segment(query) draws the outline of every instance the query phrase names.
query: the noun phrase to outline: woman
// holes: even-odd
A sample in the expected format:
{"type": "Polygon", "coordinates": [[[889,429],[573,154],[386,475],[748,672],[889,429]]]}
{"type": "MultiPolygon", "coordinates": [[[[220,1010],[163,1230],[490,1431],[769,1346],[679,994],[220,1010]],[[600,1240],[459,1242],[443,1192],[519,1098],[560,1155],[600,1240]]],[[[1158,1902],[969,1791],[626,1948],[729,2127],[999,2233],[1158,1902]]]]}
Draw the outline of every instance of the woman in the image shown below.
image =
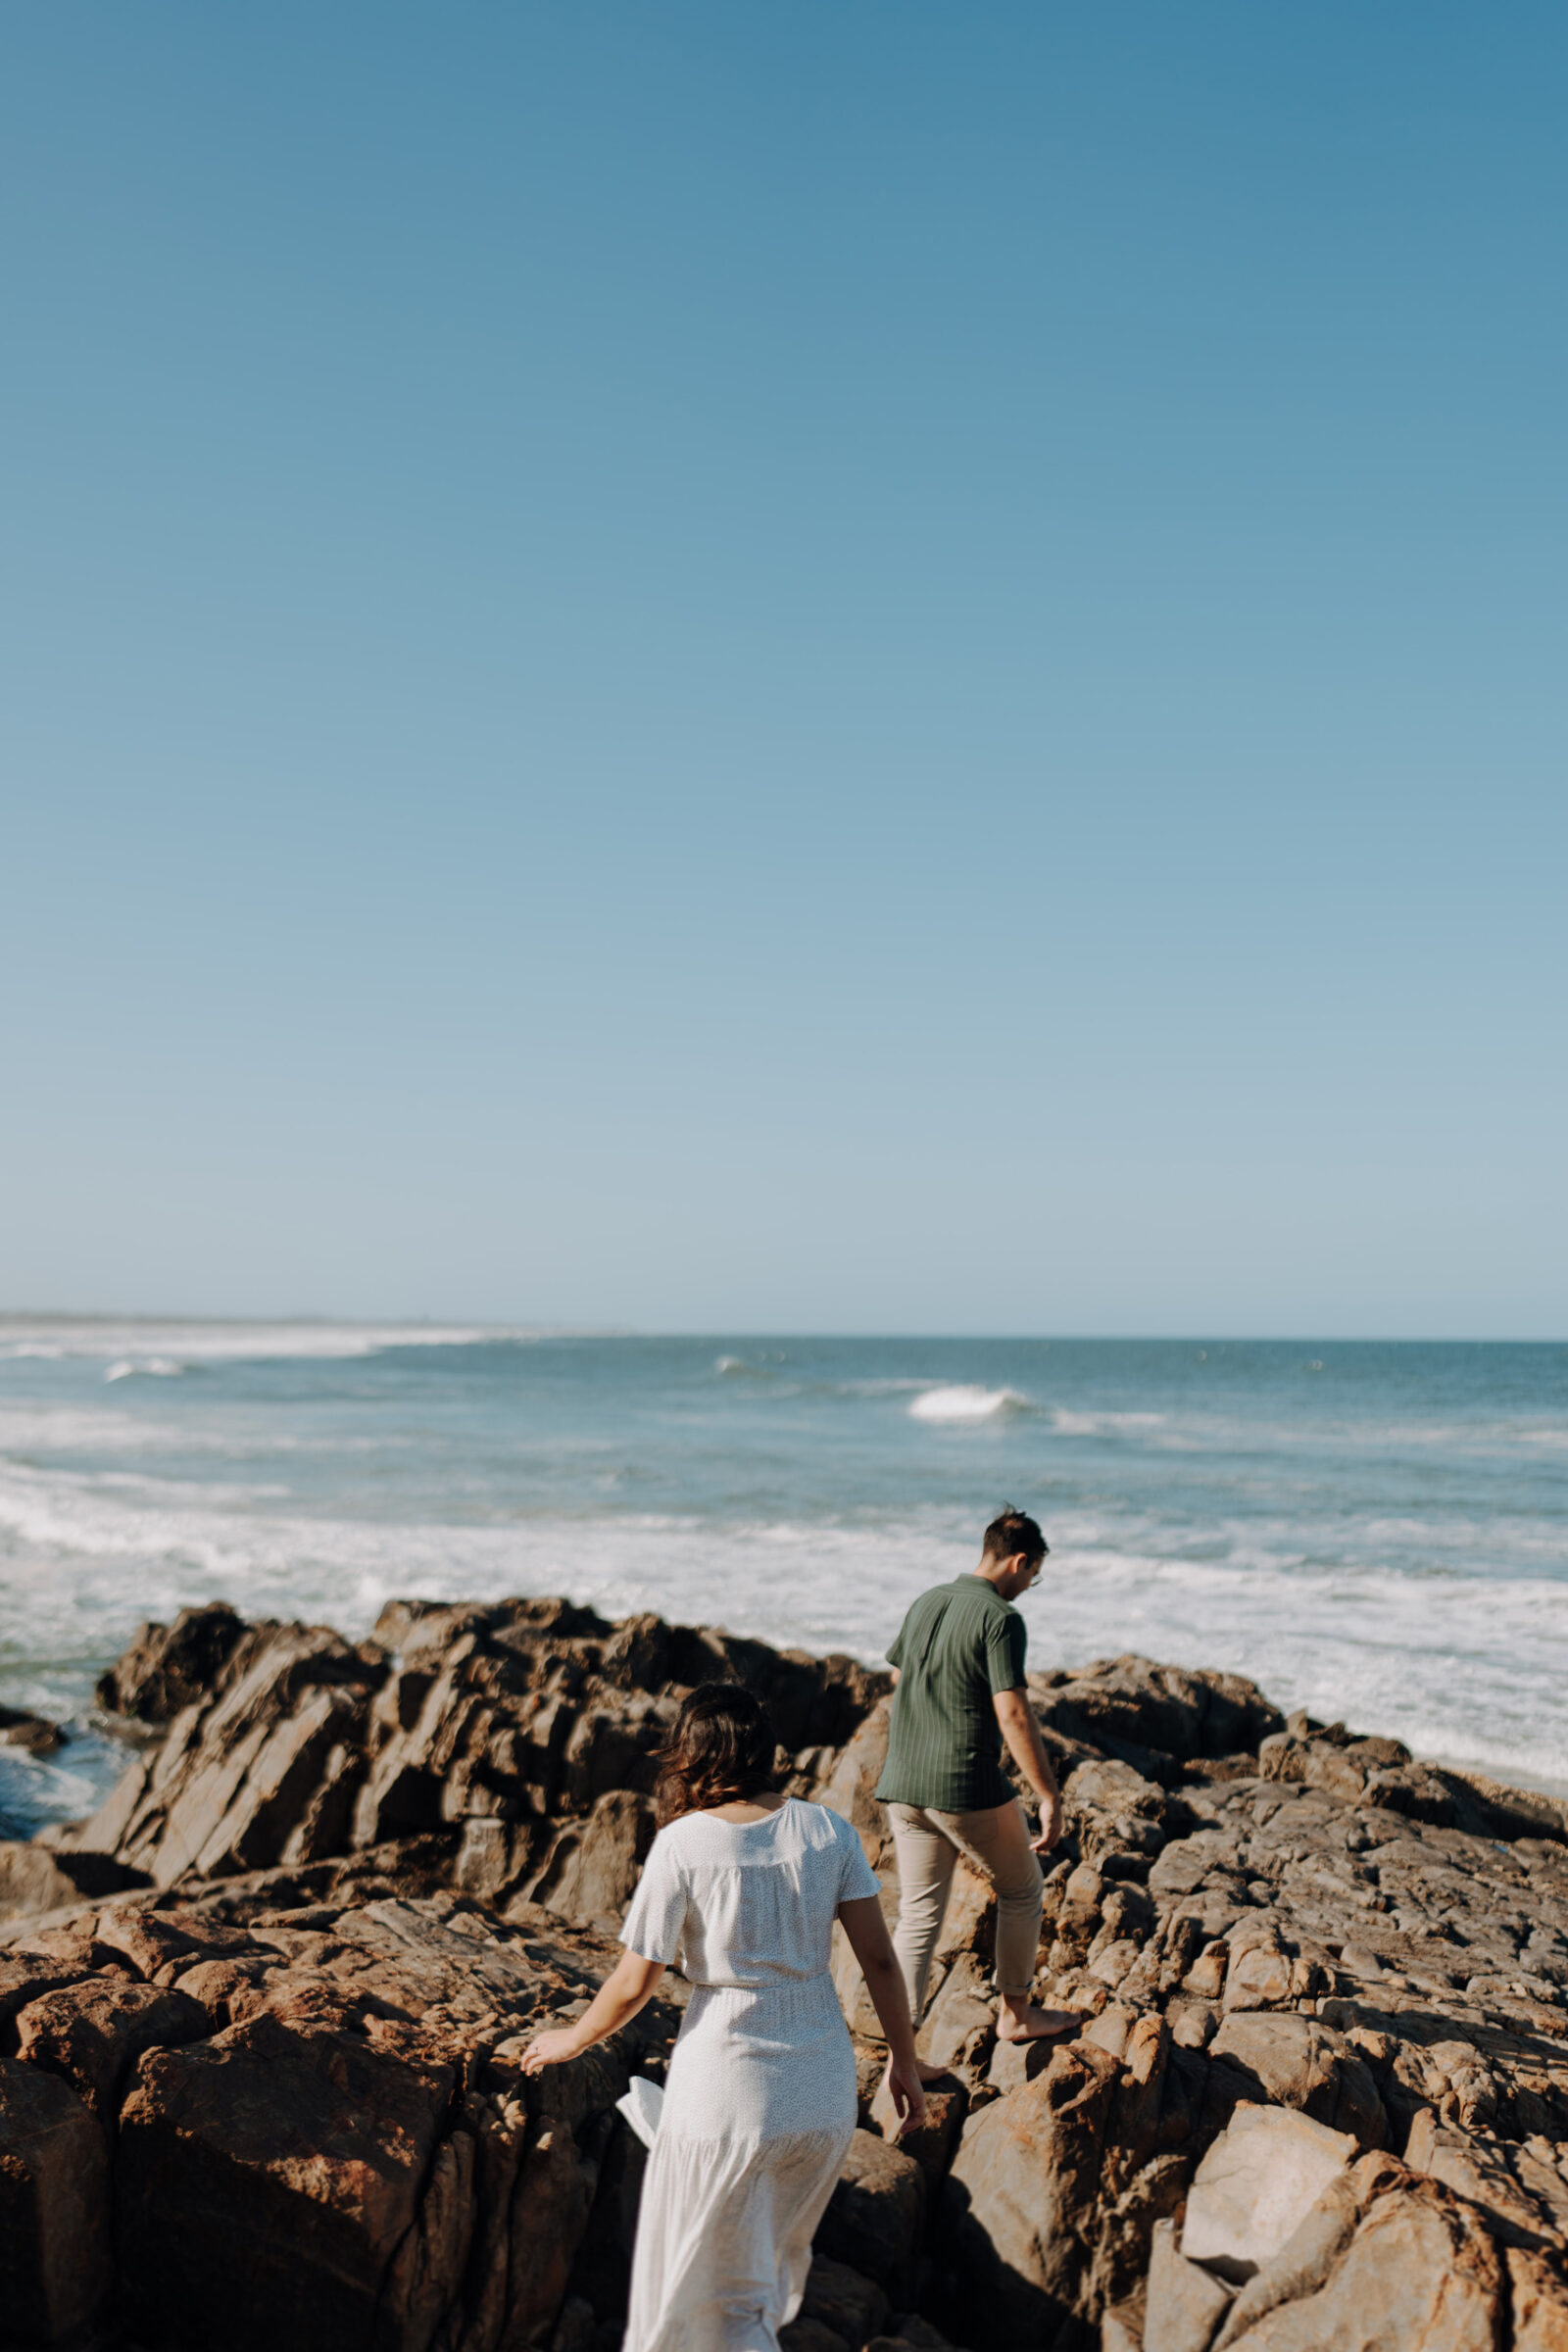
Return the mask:
{"type": "Polygon", "coordinates": [[[877,1883],[852,1828],[831,1810],[773,1792],[774,1735],[760,1702],[741,1686],[706,1684],[687,1698],[661,1761],[660,1829],[622,1932],[624,1955],[579,2022],[536,2037],[521,2060],[529,2073],[576,2056],[625,2024],[651,1997],[666,1964],[677,1959],[693,1989],[675,2048],[642,2194],[623,2352],[777,2352],[777,2330],[799,2310],[814,2235],[858,2121],[855,2054],[829,1971],[833,1919],[842,1921],[890,2044],[889,2085],[904,2132],[924,2121],[925,2104],[905,1987],[877,1899],[877,1883]]]}

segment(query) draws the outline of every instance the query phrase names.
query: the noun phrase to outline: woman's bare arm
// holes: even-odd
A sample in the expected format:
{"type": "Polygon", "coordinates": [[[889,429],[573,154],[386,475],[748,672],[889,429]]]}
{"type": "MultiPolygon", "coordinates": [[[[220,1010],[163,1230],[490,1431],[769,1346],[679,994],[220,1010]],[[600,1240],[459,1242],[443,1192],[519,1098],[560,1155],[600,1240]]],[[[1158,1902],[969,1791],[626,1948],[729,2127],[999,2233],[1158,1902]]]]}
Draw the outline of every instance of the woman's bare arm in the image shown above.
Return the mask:
{"type": "Polygon", "coordinates": [[[890,2050],[888,2082],[904,2133],[916,2129],[925,2121],[925,2095],[916,2059],[914,2034],[904,1978],[896,1958],[880,1904],[875,1895],[841,1902],[837,1914],[859,1965],[890,2050]]]}
{"type": "Polygon", "coordinates": [[[650,2000],[662,1975],[664,1965],[627,1949],[581,2018],[568,2026],[548,2031],[533,2039],[523,2052],[521,2063],[524,2073],[536,2074],[545,2067],[576,2057],[628,2023],[650,2000]]]}

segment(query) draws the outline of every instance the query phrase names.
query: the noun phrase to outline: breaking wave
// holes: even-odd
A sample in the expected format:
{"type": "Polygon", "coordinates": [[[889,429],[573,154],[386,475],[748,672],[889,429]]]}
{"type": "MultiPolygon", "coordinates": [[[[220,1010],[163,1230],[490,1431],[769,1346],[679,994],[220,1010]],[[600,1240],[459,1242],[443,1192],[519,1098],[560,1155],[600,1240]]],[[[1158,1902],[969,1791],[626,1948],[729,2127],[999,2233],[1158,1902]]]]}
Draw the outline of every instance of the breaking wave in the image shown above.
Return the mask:
{"type": "Polygon", "coordinates": [[[1031,1410],[1029,1398],[1011,1389],[988,1389],[977,1385],[959,1384],[930,1388],[914,1397],[906,1409],[911,1419],[937,1423],[979,1423],[1005,1413],[1031,1410]]]}

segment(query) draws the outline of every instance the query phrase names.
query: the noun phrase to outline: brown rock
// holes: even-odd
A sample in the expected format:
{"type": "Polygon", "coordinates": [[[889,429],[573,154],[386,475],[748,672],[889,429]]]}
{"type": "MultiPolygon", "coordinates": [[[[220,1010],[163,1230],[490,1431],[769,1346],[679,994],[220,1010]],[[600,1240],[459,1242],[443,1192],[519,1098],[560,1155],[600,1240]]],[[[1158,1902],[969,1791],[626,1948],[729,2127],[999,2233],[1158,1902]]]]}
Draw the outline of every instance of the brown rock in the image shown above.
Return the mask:
{"type": "Polygon", "coordinates": [[[1232,2289],[1179,2252],[1174,2222],[1161,2220],[1153,2230],[1148,2279],[1142,2352],[1206,2352],[1231,2305],[1232,2289]]]}
{"type": "Polygon", "coordinates": [[[1074,2311],[1099,2189],[1105,2132],[1119,2068],[1109,2055],[1080,2042],[1054,2050],[1049,2066],[1034,2082],[969,2118],[945,2194],[947,2215],[977,2319],[1011,2341],[1049,2341],[1074,2311]]]}
{"type": "Polygon", "coordinates": [[[873,1869],[880,1867],[880,1858],[889,1837],[886,1815],[874,1796],[874,1789],[885,1765],[889,1732],[890,1704],[885,1700],[874,1707],[846,1745],[821,1795],[821,1801],[848,1821],[859,1836],[873,1869]]]}
{"type": "Polygon", "coordinates": [[[652,1800],[631,1791],[616,1790],[600,1797],[587,1821],[565,1825],[559,1834],[541,1872],[528,1891],[530,1898],[571,1920],[620,1919],[633,1893],[657,1828],[652,1800]]]}
{"type": "Polygon", "coordinates": [[[1485,2214],[1494,2234],[1504,2244],[1528,2248],[1554,2247],[1560,2251],[1565,2241],[1551,2215],[1520,2181],[1509,2168],[1504,2144],[1483,2140],[1454,2124],[1440,2124],[1430,2109],[1420,2111],[1406,2144],[1405,2161],[1411,2171],[1439,2180],[1485,2214]]]}
{"type": "Polygon", "coordinates": [[[1561,2272],[1537,2253],[1511,2246],[1505,2256],[1510,2288],[1513,2352],[1568,2352],[1568,2288],[1561,2272]]]}
{"type": "Polygon", "coordinates": [[[112,1907],[101,1913],[93,1928],[97,1952],[118,1957],[145,1980],[172,1981],[167,1972],[185,1969],[206,1958],[233,1955],[253,1949],[248,1933],[182,1908],[159,1912],[146,1907],[128,1911],[112,1907]]]}
{"type": "Polygon", "coordinates": [[[855,2352],[882,2330],[889,2317],[888,2297],[876,2281],[847,2265],[814,2251],[798,2321],[781,2334],[781,2342],[804,2352],[804,2346],[793,2330],[804,2324],[827,2330],[836,2341],[853,2347],[855,2352]]]}
{"type": "Polygon", "coordinates": [[[112,2135],[122,2086],[141,2052],[160,2046],[178,2046],[204,2037],[210,2029],[207,2015],[197,2003],[180,1991],[100,1976],[47,1993],[20,2012],[16,2026],[19,2057],[65,2080],[112,2135]]]}
{"type": "Polygon", "coordinates": [[[0,1706],[0,1745],[16,1746],[33,1755],[44,1755],[54,1752],[64,1743],[66,1735],[57,1724],[28,1711],[0,1706]]]}
{"type": "MultiPolygon", "coordinates": [[[[374,2321],[400,2244],[414,2226],[453,2086],[451,2068],[398,2058],[345,2033],[306,2037],[268,2015],[192,2047],[146,2053],[122,2110],[115,2174],[119,2289],[132,2327],[155,2341],[205,2352],[220,2341],[239,2352],[273,2352],[283,2342],[302,2352],[340,2352],[344,2345],[372,2341],[374,2321]]],[[[400,2347],[409,2339],[401,2328],[377,2339],[400,2347]]]]}
{"type": "Polygon", "coordinates": [[[1473,2214],[1432,2182],[1392,2189],[1376,2199],[1348,2247],[1319,2290],[1281,2305],[1232,2341],[1251,2352],[1494,2352],[1501,2339],[1506,2305],[1504,2278],[1498,2253],[1473,2214]]]}
{"type": "Polygon", "coordinates": [[[899,2117],[883,2077],[879,2082],[871,2106],[871,2122],[883,2137],[919,2163],[933,2196],[938,2192],[961,2133],[969,2096],[961,2082],[936,2082],[926,2086],[926,2122],[914,2132],[901,2134],[899,2117]]]}
{"type": "Polygon", "coordinates": [[[928,2007],[920,2037],[921,2053],[928,2063],[942,2067],[983,2065],[997,2025],[997,1997],[992,1985],[990,1965],[973,1952],[960,1952],[951,1963],[928,2007]]]}
{"type": "Polygon", "coordinates": [[[1280,2108],[1241,2105],[1226,2130],[1205,2154],[1192,2184],[1181,2240],[1182,2253],[1241,2284],[1279,2253],[1354,2152],[1351,2140],[1301,2115],[1280,2108]]]}
{"type": "Polygon", "coordinates": [[[147,1885],[146,1875],[128,1868],[106,1853],[67,1850],[53,1851],[31,1842],[0,1840],[0,1921],[11,1921],[74,1908],[111,1893],[147,1885]]]}
{"type": "Polygon", "coordinates": [[[1087,2286],[1080,2290],[1080,2307],[1088,2314],[1124,2301],[1144,2283],[1150,2268],[1154,2233],[1159,2225],[1179,2221],[1193,2170],[1189,2157],[1181,2152],[1160,2153],[1127,2179],[1112,2202],[1102,2204],[1087,2286]]]}
{"type": "Polygon", "coordinates": [[[7,2343],[56,2346],[84,2329],[108,2298],[111,2282],[108,2160],[103,2132],[63,2081],[0,2056],[0,2311],[7,2343]]]}
{"type": "Polygon", "coordinates": [[[1318,2291],[1353,2234],[1361,2217],[1361,2181],[1354,2168],[1334,2175],[1320,2196],[1284,2244],[1241,2289],[1214,2342],[1214,2352],[1221,2352],[1275,2308],[1318,2291]]]}
{"type": "Polygon", "coordinates": [[[1334,2029],[1297,2013],[1273,2014],[1244,2011],[1226,2015],[1208,2047],[1209,2056],[1238,2080],[1244,2097],[1298,2110],[1351,2137],[1361,2151],[1383,2145],[1386,2121],[1373,2078],[1362,2060],[1334,2029]]]}
{"type": "Polygon", "coordinates": [[[0,2031],[8,2040],[14,2039],[9,2023],[22,2010],[48,1992],[76,1982],[90,1973],[91,1955],[76,1965],[39,1955],[0,1957],[0,2031]]]}
{"type": "Polygon", "coordinates": [[[244,1631],[244,1622],[229,1604],[219,1602],[181,1611],[171,1628],[160,1623],[143,1623],[116,1666],[101,1678],[97,1688],[98,1703],[110,1712],[132,1716],[149,1723],[168,1723],[184,1707],[209,1692],[244,1631]]]}
{"type": "Polygon", "coordinates": [[[539,2342],[564,2298],[572,2264],[588,2225],[597,2179],[595,2167],[584,2161],[564,2121],[551,2121],[540,2131],[523,2161],[513,2205],[506,2312],[502,2344],[521,2347],[539,2342]]]}
{"type": "Polygon", "coordinates": [[[923,2172],[914,2159],[867,2131],[858,2130],[816,2236],[815,2245],[829,2257],[875,2280],[885,2291],[894,2294],[912,2285],[912,2268],[925,2218],[926,2197],[923,2172]]]}

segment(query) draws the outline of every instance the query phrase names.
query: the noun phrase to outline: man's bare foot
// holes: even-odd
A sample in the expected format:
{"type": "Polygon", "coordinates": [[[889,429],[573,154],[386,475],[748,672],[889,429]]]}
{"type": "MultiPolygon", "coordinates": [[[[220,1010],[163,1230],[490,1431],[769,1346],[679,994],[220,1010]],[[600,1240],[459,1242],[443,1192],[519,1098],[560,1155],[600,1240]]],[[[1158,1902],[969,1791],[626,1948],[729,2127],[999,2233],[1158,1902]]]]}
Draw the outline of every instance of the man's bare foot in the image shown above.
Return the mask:
{"type": "Polygon", "coordinates": [[[1043,2008],[1032,2001],[1002,2005],[997,2029],[999,2041],[1011,2042],[1065,2037],[1076,2034],[1084,2022],[1082,2014],[1068,2010],[1043,2008]]]}

